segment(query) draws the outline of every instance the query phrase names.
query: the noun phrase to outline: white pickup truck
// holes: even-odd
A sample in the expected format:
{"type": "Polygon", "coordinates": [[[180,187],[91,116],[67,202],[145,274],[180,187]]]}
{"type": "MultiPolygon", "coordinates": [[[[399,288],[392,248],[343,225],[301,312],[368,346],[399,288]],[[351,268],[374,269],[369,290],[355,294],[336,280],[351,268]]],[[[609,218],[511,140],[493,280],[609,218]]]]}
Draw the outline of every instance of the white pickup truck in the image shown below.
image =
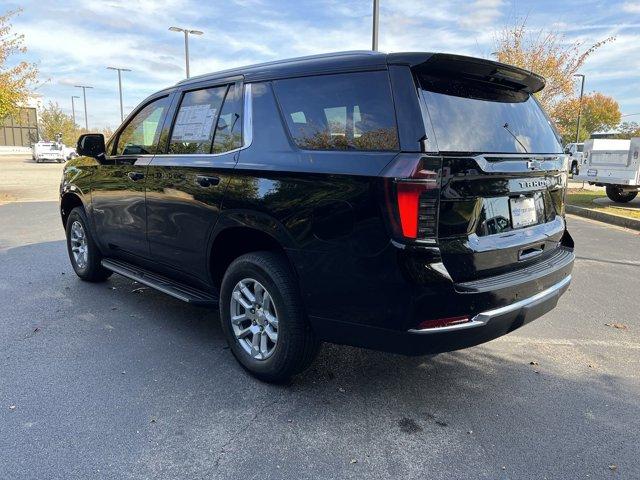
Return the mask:
{"type": "Polygon", "coordinates": [[[53,142],[39,141],[41,142],[34,143],[32,149],[32,157],[35,162],[40,163],[49,160],[61,163],[74,157],[77,156],[75,149],[66,146],[60,142],[53,142]]]}
{"type": "Polygon", "coordinates": [[[640,137],[629,140],[607,139],[591,139],[586,141],[584,145],[584,160],[580,174],[574,176],[574,180],[584,181],[597,186],[605,186],[607,195],[612,201],[624,203],[631,201],[637,196],[640,185],[640,137]]]}
{"type": "Polygon", "coordinates": [[[583,153],[584,143],[570,143],[566,145],[564,152],[570,156],[570,172],[574,175],[579,174],[579,170],[582,166],[583,162],[583,153]]]}

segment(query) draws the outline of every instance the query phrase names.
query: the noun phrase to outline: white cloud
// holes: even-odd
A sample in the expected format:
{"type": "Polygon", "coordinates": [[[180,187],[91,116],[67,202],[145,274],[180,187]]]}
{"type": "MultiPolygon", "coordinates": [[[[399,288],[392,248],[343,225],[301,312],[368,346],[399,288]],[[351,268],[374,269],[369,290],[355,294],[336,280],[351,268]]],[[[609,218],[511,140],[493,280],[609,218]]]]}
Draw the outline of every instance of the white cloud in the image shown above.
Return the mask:
{"type": "Polygon", "coordinates": [[[460,20],[460,25],[464,27],[477,27],[481,28],[490,25],[495,25],[496,21],[503,16],[502,8],[504,4],[503,0],[476,0],[468,9],[460,20]]]}
{"type": "Polygon", "coordinates": [[[624,12],[631,13],[640,14],[640,2],[626,2],[622,5],[622,9],[624,12]]]}

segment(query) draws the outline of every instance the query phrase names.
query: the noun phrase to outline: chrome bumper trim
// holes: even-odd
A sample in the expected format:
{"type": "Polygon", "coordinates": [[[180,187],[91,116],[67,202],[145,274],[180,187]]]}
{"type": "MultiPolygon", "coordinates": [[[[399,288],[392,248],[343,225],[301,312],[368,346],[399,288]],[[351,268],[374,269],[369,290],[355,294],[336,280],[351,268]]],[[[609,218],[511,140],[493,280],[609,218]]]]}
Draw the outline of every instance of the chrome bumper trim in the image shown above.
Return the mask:
{"type": "Polygon", "coordinates": [[[525,308],[530,305],[544,300],[551,299],[556,295],[561,295],[568,286],[572,278],[570,274],[564,279],[550,287],[532,296],[509,305],[480,313],[474,316],[469,322],[448,326],[423,329],[411,329],[407,332],[414,334],[433,334],[458,331],[483,326],[490,322],[494,318],[525,308]]]}

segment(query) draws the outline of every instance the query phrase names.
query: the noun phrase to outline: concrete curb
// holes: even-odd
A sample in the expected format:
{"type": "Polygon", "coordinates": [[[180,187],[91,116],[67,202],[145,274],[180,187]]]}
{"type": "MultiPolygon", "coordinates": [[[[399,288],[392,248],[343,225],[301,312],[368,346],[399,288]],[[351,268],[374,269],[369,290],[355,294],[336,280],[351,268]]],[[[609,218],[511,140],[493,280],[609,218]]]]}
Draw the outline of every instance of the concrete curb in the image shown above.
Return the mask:
{"type": "Polygon", "coordinates": [[[585,208],[567,204],[565,207],[567,213],[587,218],[622,227],[640,231],[640,220],[610,214],[587,208],[585,208]]]}

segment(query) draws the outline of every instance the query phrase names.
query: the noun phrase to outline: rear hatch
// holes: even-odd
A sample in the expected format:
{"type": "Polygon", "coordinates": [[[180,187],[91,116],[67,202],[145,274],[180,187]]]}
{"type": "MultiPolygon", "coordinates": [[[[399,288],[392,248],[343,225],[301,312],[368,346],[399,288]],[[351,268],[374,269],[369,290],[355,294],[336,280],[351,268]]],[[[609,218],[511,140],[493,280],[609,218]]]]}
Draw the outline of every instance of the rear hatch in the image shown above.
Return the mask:
{"type": "Polygon", "coordinates": [[[545,86],[541,78],[526,71],[494,62],[448,55],[434,55],[426,63],[413,68],[419,90],[427,133],[424,149],[440,159],[438,203],[435,207],[437,230],[435,234],[444,264],[453,279],[458,282],[471,281],[525,268],[560,254],[561,241],[565,232],[564,207],[567,162],[554,127],[532,94],[545,86]]]}

